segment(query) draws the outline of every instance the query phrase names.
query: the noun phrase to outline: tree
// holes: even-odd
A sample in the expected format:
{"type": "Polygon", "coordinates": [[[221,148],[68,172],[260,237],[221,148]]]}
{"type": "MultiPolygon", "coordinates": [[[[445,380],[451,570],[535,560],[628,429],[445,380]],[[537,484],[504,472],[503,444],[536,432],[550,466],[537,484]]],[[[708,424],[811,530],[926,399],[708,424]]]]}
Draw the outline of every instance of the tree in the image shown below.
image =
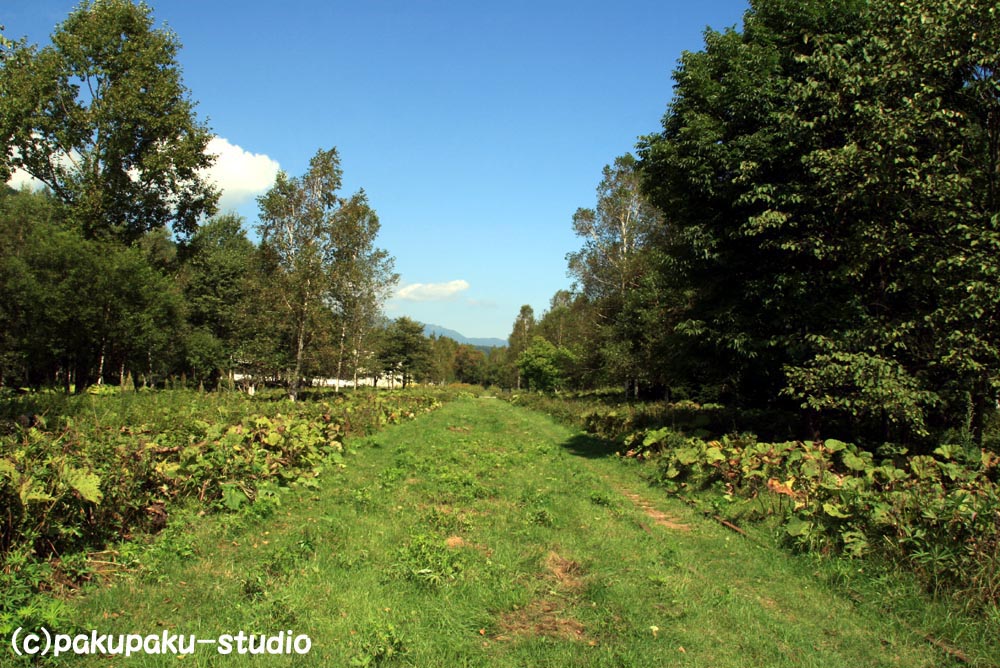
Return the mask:
{"type": "Polygon", "coordinates": [[[431,335],[429,339],[430,351],[430,377],[432,381],[442,384],[456,381],[456,359],[459,347],[458,342],[448,337],[431,335]]]}
{"type": "Polygon", "coordinates": [[[742,406],[771,407],[780,393],[809,415],[814,436],[821,417],[838,419],[850,438],[909,440],[927,438],[934,427],[959,431],[978,441],[1000,391],[1000,271],[995,249],[1000,245],[1000,85],[997,80],[1000,29],[995,4],[978,0],[936,2],[753,0],[740,31],[706,32],[704,51],[684,55],[662,133],[645,139],[641,151],[644,186],[673,229],[661,242],[660,280],[650,295],[674,293],[662,302],[665,313],[677,314],[670,335],[677,369],[708,392],[742,406]]]}
{"type": "Polygon", "coordinates": [[[641,350],[645,331],[639,318],[644,301],[633,298],[651,268],[649,260],[652,242],[663,233],[662,215],[649,201],[641,188],[641,177],[636,159],[629,153],[604,168],[602,180],[597,190],[597,205],[595,209],[578,209],[573,218],[574,232],[584,240],[583,248],[567,256],[570,274],[576,279],[577,288],[594,308],[592,325],[599,333],[597,345],[605,359],[604,366],[611,380],[622,383],[637,392],[643,370],[641,350]]]}
{"type": "Polygon", "coordinates": [[[817,181],[816,195],[842,224],[834,239],[845,250],[839,262],[855,300],[857,317],[814,342],[814,358],[789,370],[789,392],[809,405],[841,397],[840,413],[857,416],[862,405],[881,417],[884,434],[905,435],[926,433],[931,407],[937,406],[936,422],[967,430],[980,442],[985,419],[995,408],[1000,378],[1000,265],[994,250],[1000,242],[1000,82],[998,78],[1000,33],[994,4],[975,0],[940,3],[920,1],[903,5],[879,0],[867,3],[864,33],[851,40],[821,43],[802,64],[814,73],[812,84],[794,89],[798,112],[791,119],[824,141],[803,161],[817,181]],[[893,369],[882,373],[884,400],[867,401],[873,393],[860,383],[850,391],[840,390],[837,370],[826,373],[817,367],[833,354],[859,368],[893,369]]]}
{"type": "Polygon", "coordinates": [[[74,384],[79,393],[92,381],[100,382],[113,370],[121,380],[127,369],[145,372],[167,370],[174,363],[183,322],[183,299],[175,284],[151,264],[142,247],[123,247],[118,243],[83,239],[77,230],[63,224],[62,206],[46,193],[22,192],[0,198],[0,279],[0,331],[0,359],[5,377],[36,386],[61,382],[67,390],[74,384]]]}
{"type": "Polygon", "coordinates": [[[176,56],[180,46],[176,36],[166,30],[154,29],[150,7],[127,0],[89,0],[82,3],[52,35],[52,45],[42,48],[23,46],[14,49],[0,66],[0,156],[12,167],[21,169],[42,182],[66,205],[69,217],[87,239],[110,238],[131,244],[150,231],[170,224],[178,235],[192,234],[201,215],[213,213],[219,193],[208,184],[202,170],[212,165],[213,157],[204,153],[211,134],[195,117],[194,105],[182,83],[176,56]]]}
{"type": "Polygon", "coordinates": [[[548,392],[563,387],[566,367],[572,362],[572,354],[564,348],[559,348],[540,336],[534,336],[531,344],[518,356],[517,363],[521,376],[524,380],[528,389],[533,389],[537,391],[548,392]]]}
{"type": "Polygon", "coordinates": [[[521,389],[521,373],[517,361],[520,355],[531,343],[535,322],[534,311],[530,305],[522,305],[518,315],[515,320],[511,334],[508,338],[507,359],[507,366],[513,369],[516,389],[521,389]]]}
{"type": "Polygon", "coordinates": [[[663,131],[642,141],[640,152],[645,191],[667,219],[668,233],[656,244],[661,253],[657,291],[669,291],[660,308],[678,319],[667,324],[677,366],[668,371],[684,383],[699,387],[700,398],[757,407],[772,406],[785,381],[784,366],[808,359],[808,337],[855,319],[856,298],[835,267],[845,249],[839,244],[843,223],[815,194],[816,176],[803,168],[803,161],[824,138],[790,119],[798,112],[795,90],[811,85],[812,73],[802,62],[822,43],[841,43],[863,32],[863,2],[852,0],[829,1],[754,0],[744,19],[743,31],[706,32],[704,50],[685,54],[675,75],[675,96],[663,121],[663,131]]]}
{"type": "Polygon", "coordinates": [[[233,370],[244,334],[240,331],[241,316],[248,310],[255,249],[243,230],[243,218],[234,214],[226,214],[212,219],[198,229],[181,251],[183,262],[180,279],[188,309],[187,321],[190,328],[186,342],[187,360],[196,378],[214,385],[222,370],[233,370]]]}
{"type": "Polygon", "coordinates": [[[486,356],[482,350],[467,344],[460,344],[455,352],[454,359],[454,367],[456,380],[461,383],[472,384],[485,384],[486,356]]]}
{"type": "Polygon", "coordinates": [[[261,212],[258,230],[261,236],[261,248],[273,265],[270,292],[278,316],[290,330],[293,367],[287,373],[288,396],[295,401],[302,376],[306,350],[318,330],[327,324],[331,315],[328,296],[334,285],[335,261],[341,249],[337,219],[343,209],[343,200],[336,194],[341,185],[342,172],[336,149],[318,151],[310,161],[309,169],[302,178],[293,178],[282,172],[277,175],[275,184],[268,192],[258,198],[261,212]]]}
{"type": "Polygon", "coordinates": [[[581,290],[590,296],[621,299],[636,283],[642,251],[663,225],[661,214],[648,200],[641,190],[641,178],[636,159],[630,153],[615,159],[614,164],[604,166],[602,180],[597,189],[597,205],[595,209],[581,208],[573,216],[573,231],[584,240],[584,248],[567,256],[570,274],[575,278],[581,290]]]}
{"type": "Polygon", "coordinates": [[[383,346],[378,355],[381,368],[393,378],[397,375],[402,376],[402,387],[407,387],[413,380],[430,372],[432,350],[430,342],[424,334],[422,324],[406,317],[400,317],[392,322],[387,329],[383,342],[383,346]]]}
{"type": "Polygon", "coordinates": [[[605,385],[609,376],[606,367],[607,360],[602,353],[602,347],[606,342],[598,326],[599,319],[595,304],[584,293],[561,290],[555,293],[551,299],[549,308],[538,321],[535,331],[538,335],[550,341],[558,348],[564,348],[571,352],[573,363],[564,369],[566,386],[576,388],[592,388],[605,385]]]}
{"type": "Polygon", "coordinates": [[[333,259],[335,272],[327,295],[327,299],[337,319],[337,336],[339,341],[337,353],[336,378],[343,379],[349,341],[353,347],[353,373],[356,381],[367,333],[375,327],[383,304],[391,288],[398,280],[398,275],[393,271],[394,259],[388,252],[375,246],[375,241],[380,228],[379,220],[362,190],[344,202],[336,219],[336,248],[333,259]]]}

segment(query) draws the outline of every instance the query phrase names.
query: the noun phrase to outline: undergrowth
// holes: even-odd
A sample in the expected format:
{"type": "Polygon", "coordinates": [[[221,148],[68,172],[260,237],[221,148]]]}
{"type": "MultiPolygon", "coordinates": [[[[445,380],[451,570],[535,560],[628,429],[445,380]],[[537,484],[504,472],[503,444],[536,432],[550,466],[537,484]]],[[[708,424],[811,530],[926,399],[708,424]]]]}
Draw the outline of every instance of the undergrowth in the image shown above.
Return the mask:
{"type": "Polygon", "coordinates": [[[178,390],[158,392],[115,392],[74,397],[55,394],[32,394],[7,398],[0,407],[0,585],[0,636],[19,626],[53,625],[63,610],[58,598],[42,594],[72,591],[105,572],[132,568],[136,559],[133,549],[111,547],[131,544],[133,538],[163,530],[172,514],[191,507],[200,513],[229,513],[242,518],[266,517],[280,504],[281,489],[316,487],[319,475],[345,466],[345,439],[352,435],[366,435],[435,408],[455,393],[444,389],[385,393],[371,391],[314,393],[309,401],[289,402],[277,394],[207,393],[178,390]]]}
{"type": "Polygon", "coordinates": [[[779,519],[782,541],[796,551],[894,563],[911,572],[932,595],[951,598],[965,613],[996,617],[1000,598],[1000,454],[952,444],[941,444],[929,454],[912,454],[903,446],[888,443],[872,451],[839,440],[762,442],[752,433],[732,433],[712,440],[706,426],[717,423],[722,407],[663,403],[627,405],[595,398],[565,398],[536,395],[514,395],[511,400],[543,411],[615,443],[620,456],[646,461],[644,476],[678,495],[711,494],[713,507],[724,514],[738,514],[745,520],[779,519]]]}

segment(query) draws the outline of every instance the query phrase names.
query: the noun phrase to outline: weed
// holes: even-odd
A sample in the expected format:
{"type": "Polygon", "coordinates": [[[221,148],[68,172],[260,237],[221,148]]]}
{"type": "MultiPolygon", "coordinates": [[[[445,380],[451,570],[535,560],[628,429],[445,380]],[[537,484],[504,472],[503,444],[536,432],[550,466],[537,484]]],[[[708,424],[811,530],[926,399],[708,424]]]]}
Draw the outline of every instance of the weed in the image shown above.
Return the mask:
{"type": "Polygon", "coordinates": [[[379,622],[364,629],[355,642],[354,652],[349,664],[358,668],[368,668],[372,666],[381,666],[407,654],[407,641],[394,625],[386,622],[379,622]]]}
{"type": "Polygon", "coordinates": [[[527,518],[529,523],[541,526],[548,527],[554,526],[555,522],[554,516],[550,510],[546,508],[538,508],[533,510],[529,511],[527,518]]]}
{"type": "Polygon", "coordinates": [[[466,566],[462,553],[448,548],[444,539],[431,535],[418,534],[396,551],[392,572],[396,577],[430,586],[437,586],[455,580],[461,576],[466,566]]]}

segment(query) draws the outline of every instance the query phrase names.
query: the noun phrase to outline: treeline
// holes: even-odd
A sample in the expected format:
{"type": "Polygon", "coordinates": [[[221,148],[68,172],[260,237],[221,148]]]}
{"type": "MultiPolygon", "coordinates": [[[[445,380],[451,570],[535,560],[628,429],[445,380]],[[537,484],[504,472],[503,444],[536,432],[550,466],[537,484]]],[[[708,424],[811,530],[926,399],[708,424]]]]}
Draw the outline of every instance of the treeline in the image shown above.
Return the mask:
{"type": "Polygon", "coordinates": [[[153,385],[183,379],[213,387],[236,374],[285,384],[294,398],[302,379],[317,376],[345,378],[401,372],[387,350],[395,331],[384,327],[380,306],[396,279],[391,256],[374,245],[380,223],[363,190],[349,196],[340,194],[342,171],[336,149],[318,151],[300,178],[280,173],[271,189],[260,198],[259,244],[251,241],[238,215],[215,216],[219,193],[204,177],[214,158],[205,152],[211,133],[196,117],[175,58],[180,43],[172,33],[154,28],[150,8],[124,0],[84,1],[54,32],[51,44],[42,48],[6,40],[0,57],[0,176],[5,182],[16,168],[44,186],[41,190],[0,191],[0,386],[61,386],[79,391],[96,382],[153,385]]]}
{"type": "Polygon", "coordinates": [[[752,411],[781,409],[794,418],[783,427],[795,437],[834,436],[865,441],[930,442],[944,438],[981,444],[996,413],[1000,362],[1000,20],[995,3],[976,0],[894,2],[887,0],[752,0],[741,30],[706,31],[703,50],[684,54],[674,74],[675,90],[660,132],[641,138],[637,158],[626,155],[605,168],[594,209],[580,209],[571,221],[584,244],[567,258],[575,289],[557,294],[540,320],[522,310],[510,341],[521,371],[538,387],[584,388],[616,383],[633,394],[721,403],[752,411]]]}
{"type": "Polygon", "coordinates": [[[337,260],[317,269],[299,257],[300,265],[280,260],[268,235],[256,245],[248,239],[241,217],[231,214],[212,217],[185,240],[173,240],[166,230],[149,231],[129,245],[114,239],[88,239],[68,220],[65,205],[48,192],[8,191],[0,199],[0,385],[14,387],[59,386],[80,391],[93,384],[161,386],[183,382],[214,388],[238,375],[253,383],[280,383],[297,392],[299,379],[316,376],[352,378],[383,375],[390,332],[382,321],[379,301],[390,278],[391,258],[371,245],[378,223],[370,209],[361,221],[345,212],[331,231],[366,235],[343,249],[357,250],[360,261],[337,260]],[[341,286],[347,272],[357,272],[370,286],[358,279],[341,286]]]}

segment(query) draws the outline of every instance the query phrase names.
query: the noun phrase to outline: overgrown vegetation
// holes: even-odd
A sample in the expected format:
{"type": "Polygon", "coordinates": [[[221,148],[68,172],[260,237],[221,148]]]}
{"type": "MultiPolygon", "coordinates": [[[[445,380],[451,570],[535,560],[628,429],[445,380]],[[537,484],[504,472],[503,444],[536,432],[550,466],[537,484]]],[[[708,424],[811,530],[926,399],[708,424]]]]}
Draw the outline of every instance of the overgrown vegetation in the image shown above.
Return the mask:
{"type": "Polygon", "coordinates": [[[49,394],[7,398],[0,427],[0,569],[6,594],[0,606],[0,634],[32,619],[34,595],[43,588],[77,587],[99,570],[132,567],[117,557],[114,545],[163,529],[175,512],[245,512],[264,517],[280,506],[283,493],[290,488],[317,488],[319,475],[344,467],[345,437],[364,435],[437,407],[453,393],[446,390],[384,394],[379,392],[315,393],[304,401],[290,402],[269,391],[250,397],[242,393],[202,393],[187,391],[125,393],[110,390],[77,397],[49,394]]]}
{"type": "Polygon", "coordinates": [[[762,442],[752,433],[725,433],[722,407],[688,402],[608,405],[615,395],[586,394],[568,398],[515,395],[514,400],[575,424],[614,443],[621,456],[646,461],[645,476],[675,494],[695,501],[728,518],[741,521],[776,520],[780,527],[779,540],[795,550],[896,564],[915,574],[929,593],[951,599],[969,615],[1000,616],[1000,487],[1000,454],[955,444],[939,446],[928,454],[912,453],[904,446],[888,444],[873,452],[839,440],[762,442]]]}
{"type": "MultiPolygon", "coordinates": [[[[308,656],[266,657],[274,665],[659,666],[682,663],[719,668],[742,666],[954,666],[959,662],[923,638],[923,633],[957,645],[972,662],[996,663],[995,627],[969,625],[958,639],[948,633],[939,610],[923,600],[929,618],[905,616],[918,633],[882,610],[883,598],[847,597],[838,571],[827,564],[747,541],[643,484],[632,461],[597,456],[604,444],[539,414],[490,399],[464,398],[358,442],[348,468],[316,490],[296,489],[269,521],[232,525],[229,514],[205,517],[183,541],[169,535],[158,570],[125,579],[70,602],[75,620],[113,634],[154,627],[165,618],[180,632],[199,631],[209,636],[239,629],[260,633],[284,628],[311,636],[312,648],[308,656]]],[[[210,666],[257,666],[261,657],[216,654],[201,649],[187,660],[210,666]]],[[[132,657],[150,666],[174,665],[174,656],[132,657]]],[[[74,664],[101,666],[108,659],[82,656],[74,664]]]]}
{"type": "Polygon", "coordinates": [[[557,293],[540,319],[522,309],[510,338],[512,364],[520,360],[545,371],[542,386],[576,390],[616,386],[637,397],[717,403],[739,411],[772,411],[782,421],[769,430],[799,438],[838,438],[874,451],[888,440],[928,453],[942,443],[985,445],[1000,390],[1000,342],[995,315],[1000,310],[999,267],[995,250],[1000,234],[998,54],[1000,25],[993,2],[937,2],[753,0],[739,28],[706,31],[703,48],[682,55],[662,129],[640,140],[637,158],[619,156],[603,171],[593,208],[579,209],[571,221],[582,247],[567,258],[574,289],[557,293]],[[552,344],[547,352],[534,343],[538,336],[552,344]]]}

